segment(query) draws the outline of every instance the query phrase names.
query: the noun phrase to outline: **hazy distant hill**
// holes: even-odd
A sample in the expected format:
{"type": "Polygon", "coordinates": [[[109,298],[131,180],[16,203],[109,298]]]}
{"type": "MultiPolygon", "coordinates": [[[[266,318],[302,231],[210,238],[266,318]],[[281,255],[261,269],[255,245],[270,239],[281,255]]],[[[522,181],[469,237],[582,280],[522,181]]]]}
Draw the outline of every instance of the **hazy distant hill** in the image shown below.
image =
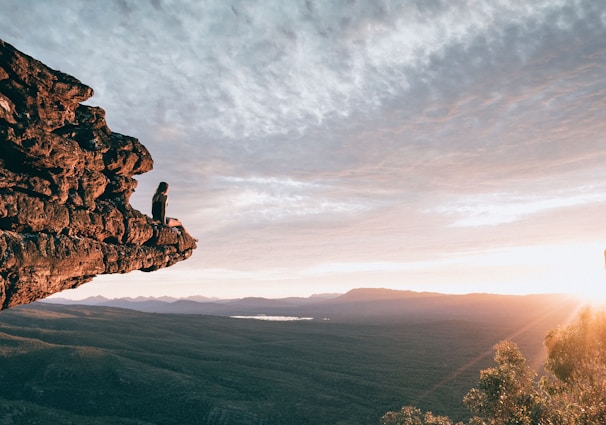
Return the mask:
{"type": "Polygon", "coordinates": [[[576,302],[563,296],[508,297],[484,295],[458,296],[359,290],[334,298],[272,300],[256,299],[204,302],[189,301],[121,300],[129,306],[153,305],[177,311],[210,310],[229,314],[242,311],[293,314],[314,312],[314,317],[331,319],[291,322],[265,322],[195,314],[153,314],[112,307],[39,303],[0,312],[0,423],[52,425],[56,424],[101,425],[119,424],[206,425],[342,424],[355,425],[377,424],[382,413],[410,404],[461,420],[468,414],[461,401],[465,393],[476,384],[480,370],[492,364],[492,345],[505,338],[514,339],[535,369],[542,365],[544,333],[565,321],[576,308],[576,302]]]}
{"type": "Polygon", "coordinates": [[[211,299],[202,297],[191,297],[183,299],[163,298],[135,298],[107,299],[99,296],[79,301],[55,299],[51,303],[93,305],[125,308],[145,312],[183,314],[199,314],[225,316],[246,315],[277,315],[313,317],[317,319],[348,320],[391,320],[402,317],[424,319],[466,318],[473,319],[489,314],[495,317],[506,317],[519,314],[527,314],[526,310],[561,308],[566,308],[579,302],[568,295],[550,294],[519,296],[484,294],[450,295],[427,292],[402,291],[386,289],[362,288],[352,290],[344,294],[331,294],[317,295],[307,298],[294,297],[279,299],[269,299],[256,297],[228,300],[211,299]]]}

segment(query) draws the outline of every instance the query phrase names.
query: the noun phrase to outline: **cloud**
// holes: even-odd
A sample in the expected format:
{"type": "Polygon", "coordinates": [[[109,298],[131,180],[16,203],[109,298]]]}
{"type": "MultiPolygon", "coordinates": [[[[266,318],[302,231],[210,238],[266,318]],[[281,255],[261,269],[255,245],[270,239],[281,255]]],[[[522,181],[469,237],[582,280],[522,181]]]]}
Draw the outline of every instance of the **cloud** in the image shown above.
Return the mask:
{"type": "MultiPolygon", "coordinates": [[[[33,55],[92,84],[98,94],[90,102],[104,106],[111,129],[140,137],[151,150],[160,169],[178,173],[180,157],[185,150],[190,156],[228,165],[234,171],[260,175],[265,172],[322,173],[344,175],[349,170],[384,174],[389,167],[397,174],[398,168],[442,167],[441,161],[472,161],[479,155],[491,162],[510,159],[532,140],[563,129],[565,134],[557,149],[548,149],[544,161],[567,149],[569,128],[553,125],[553,117],[582,118],[592,104],[590,125],[574,129],[592,135],[599,134],[604,113],[598,98],[605,88],[597,74],[604,69],[574,69],[573,61],[586,62],[574,41],[591,30],[604,35],[603,10],[592,1],[537,1],[527,4],[511,1],[458,2],[384,1],[374,2],[190,2],[145,4],[110,1],[101,6],[75,5],[67,11],[50,1],[38,8],[15,0],[13,14],[3,17],[8,31],[24,39],[19,30],[23,23],[42,28],[31,42],[33,55]],[[576,71],[579,75],[555,73],[550,63],[576,71]],[[497,155],[508,146],[515,146],[514,152],[497,155]],[[487,147],[501,145],[490,158],[487,147]],[[364,139],[352,133],[351,129],[365,133],[364,139]],[[59,30],[55,22],[61,22],[69,30],[59,30]],[[555,55],[553,45],[566,54],[555,55]]],[[[581,137],[586,153],[593,137],[581,137]]],[[[596,47],[585,54],[601,54],[596,47]]],[[[551,144],[543,143],[534,145],[541,149],[551,144]]]]}
{"type": "MultiPolygon", "coordinates": [[[[426,265],[426,257],[557,238],[596,237],[600,229],[606,154],[606,78],[606,4],[592,0],[479,0],[294,1],[265,0],[146,2],[113,0],[65,6],[63,1],[6,0],[0,23],[4,39],[51,66],[75,76],[96,89],[90,103],[104,107],[111,129],[140,138],[155,158],[155,171],[142,176],[132,202],[146,212],[157,183],[163,179],[171,184],[169,209],[201,240],[201,248],[189,264],[222,271],[208,274],[210,281],[228,276],[230,270],[280,270],[279,277],[321,264],[342,264],[340,271],[355,262],[370,272],[400,273],[411,263],[426,265]]],[[[243,282],[252,275],[233,275],[243,282]]]]}
{"type": "Polygon", "coordinates": [[[606,203],[606,190],[583,190],[583,187],[568,191],[560,191],[552,194],[528,195],[521,195],[502,193],[495,193],[466,197],[458,200],[451,204],[441,206],[428,211],[456,217],[451,226],[460,227],[492,226],[509,223],[524,219],[529,216],[543,213],[547,211],[565,208],[573,208],[589,204],[606,203]]]}
{"type": "MultiPolygon", "coordinates": [[[[41,7],[28,7],[29,21],[52,31],[43,45],[53,51],[67,52],[61,63],[52,62],[79,76],[98,90],[97,102],[116,106],[119,116],[136,107],[155,121],[184,123],[210,136],[240,138],[296,133],[334,118],[345,118],[360,110],[370,110],[409,90],[413,78],[420,74],[432,80],[431,61],[448,56],[452,49],[464,51],[484,39],[487,52],[500,43],[520,57],[525,58],[536,44],[519,32],[525,28],[542,27],[549,18],[565,30],[584,17],[582,13],[590,7],[584,2],[576,2],[571,9],[568,1],[537,1],[523,5],[514,1],[469,2],[455,5],[449,2],[402,2],[385,0],[377,2],[291,2],[263,1],[226,3],[218,0],[209,2],[158,3],[151,9],[147,4],[112,1],[99,5],[75,5],[67,11],[50,2],[41,7]],[[59,33],[52,20],[68,25],[59,33]]],[[[469,67],[480,66],[485,54],[474,59],[467,53],[458,60],[448,60],[451,70],[464,78],[469,67]]],[[[8,16],[5,20],[9,28],[20,23],[10,23],[8,16]]],[[[34,52],[45,58],[50,53],[34,52]]],[[[126,123],[114,118],[123,127],[126,123]]]]}
{"type": "Polygon", "coordinates": [[[227,223],[234,222],[243,225],[284,222],[303,219],[308,221],[327,220],[332,221],[341,220],[345,217],[351,217],[369,210],[373,206],[360,199],[345,198],[342,193],[336,195],[330,192],[336,190],[325,183],[309,181],[297,181],[290,178],[244,177],[228,176],[215,178],[215,187],[223,189],[224,195],[216,199],[218,209],[224,211],[220,215],[226,218],[227,223]]]}

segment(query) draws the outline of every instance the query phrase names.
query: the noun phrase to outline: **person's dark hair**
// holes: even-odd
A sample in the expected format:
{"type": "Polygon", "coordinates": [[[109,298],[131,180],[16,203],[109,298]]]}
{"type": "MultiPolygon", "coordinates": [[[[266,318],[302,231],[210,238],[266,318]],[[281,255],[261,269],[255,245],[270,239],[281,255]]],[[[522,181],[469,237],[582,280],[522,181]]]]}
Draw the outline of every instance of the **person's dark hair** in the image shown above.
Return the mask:
{"type": "Polygon", "coordinates": [[[165,193],[168,189],[168,183],[164,182],[160,182],[156,191],[156,194],[165,193]]]}

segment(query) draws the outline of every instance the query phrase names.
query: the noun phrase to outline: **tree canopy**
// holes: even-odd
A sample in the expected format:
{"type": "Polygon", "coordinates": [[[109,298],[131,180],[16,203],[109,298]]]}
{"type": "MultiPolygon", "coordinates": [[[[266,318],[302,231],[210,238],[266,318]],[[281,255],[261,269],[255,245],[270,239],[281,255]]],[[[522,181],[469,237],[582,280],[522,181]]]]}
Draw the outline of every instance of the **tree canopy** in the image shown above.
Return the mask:
{"type": "MultiPolygon", "coordinates": [[[[481,371],[478,385],[470,390],[463,401],[473,415],[469,421],[470,425],[606,425],[606,314],[603,310],[596,312],[586,308],[572,324],[550,331],[544,340],[548,356],[545,366],[545,375],[539,379],[537,373],[531,370],[517,345],[511,341],[503,341],[495,345],[495,366],[481,371]]],[[[416,407],[406,406],[399,411],[386,413],[381,419],[382,425],[454,425],[448,417],[435,415],[431,412],[423,412],[416,407]]]]}

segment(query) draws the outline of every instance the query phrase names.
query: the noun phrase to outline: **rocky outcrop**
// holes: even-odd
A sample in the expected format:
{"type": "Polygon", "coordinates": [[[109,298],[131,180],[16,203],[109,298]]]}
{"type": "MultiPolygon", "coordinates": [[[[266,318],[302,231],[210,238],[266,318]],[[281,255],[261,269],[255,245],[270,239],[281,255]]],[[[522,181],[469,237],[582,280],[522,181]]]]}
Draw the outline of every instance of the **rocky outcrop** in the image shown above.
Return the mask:
{"type": "Polygon", "coordinates": [[[93,90],[69,75],[51,69],[0,40],[0,309],[31,302],[62,290],[79,286],[99,274],[128,272],[134,270],[152,271],[188,258],[196,247],[195,240],[182,228],[169,228],[132,208],[129,199],[137,184],[133,176],[152,170],[153,161],[147,149],[135,138],[112,132],[106,124],[104,109],[80,104],[93,95],[93,90]]]}

